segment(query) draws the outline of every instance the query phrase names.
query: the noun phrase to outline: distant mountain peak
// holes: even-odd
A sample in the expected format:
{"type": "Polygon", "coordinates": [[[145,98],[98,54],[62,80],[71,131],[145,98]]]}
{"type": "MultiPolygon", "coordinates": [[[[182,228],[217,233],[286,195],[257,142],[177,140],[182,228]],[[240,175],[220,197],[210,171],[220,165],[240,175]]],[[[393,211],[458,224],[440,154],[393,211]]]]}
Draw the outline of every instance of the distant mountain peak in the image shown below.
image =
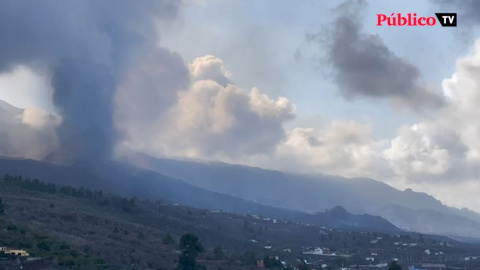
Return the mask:
{"type": "Polygon", "coordinates": [[[19,114],[24,110],[19,108],[18,108],[2,100],[0,100],[0,110],[5,111],[9,114],[14,114],[12,115],[19,114]]]}
{"type": "Polygon", "coordinates": [[[342,215],[349,214],[347,210],[342,206],[336,206],[332,208],[331,209],[326,211],[327,213],[337,215],[342,215]]]}

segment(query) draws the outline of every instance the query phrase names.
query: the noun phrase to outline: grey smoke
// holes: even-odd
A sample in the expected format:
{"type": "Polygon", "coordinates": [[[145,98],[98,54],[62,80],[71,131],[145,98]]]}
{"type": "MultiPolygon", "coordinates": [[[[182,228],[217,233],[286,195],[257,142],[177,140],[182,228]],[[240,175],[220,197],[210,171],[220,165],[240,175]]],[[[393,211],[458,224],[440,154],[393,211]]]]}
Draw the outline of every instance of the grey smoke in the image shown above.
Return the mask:
{"type": "MultiPolygon", "coordinates": [[[[63,123],[57,128],[62,146],[60,155],[83,161],[101,158],[108,158],[119,135],[114,125],[114,99],[117,88],[139,58],[143,59],[149,55],[167,55],[157,64],[168,70],[171,61],[178,68],[178,57],[158,45],[158,24],[168,22],[176,17],[181,1],[173,0],[151,0],[139,1],[117,0],[86,0],[80,1],[58,0],[22,1],[6,0],[0,2],[0,72],[4,72],[20,64],[46,69],[51,73],[54,103],[63,118],[63,123]]],[[[189,75],[182,75],[178,80],[185,80],[189,75]]],[[[188,74],[186,67],[178,72],[188,74]]],[[[157,91],[164,91],[160,82],[157,91]]],[[[174,86],[178,84],[170,82],[166,87],[174,86]]]]}
{"type": "Polygon", "coordinates": [[[52,83],[53,88],[58,90],[54,92],[53,99],[57,108],[64,117],[62,125],[58,127],[58,132],[63,148],[66,153],[73,153],[82,160],[90,158],[92,154],[96,154],[95,158],[107,159],[112,150],[112,141],[115,137],[115,131],[113,128],[113,96],[115,88],[115,79],[108,68],[88,61],[74,60],[69,59],[63,61],[55,68],[52,83]],[[75,142],[85,142],[80,145],[75,142]]]}
{"type": "Polygon", "coordinates": [[[474,0],[430,0],[435,4],[437,4],[442,9],[437,12],[451,12],[458,13],[458,28],[465,24],[480,24],[480,16],[477,14],[480,10],[480,1],[474,0]]]}
{"type": "Polygon", "coordinates": [[[335,80],[343,97],[350,101],[359,97],[378,98],[385,98],[390,99],[394,102],[416,108],[420,106],[439,106],[443,103],[440,97],[424,87],[421,83],[420,71],[413,65],[404,59],[394,54],[385,44],[379,36],[366,34],[362,30],[362,23],[361,14],[367,3],[361,0],[352,0],[341,4],[335,10],[336,16],[329,30],[313,35],[306,36],[309,41],[318,42],[326,54],[326,60],[332,66],[335,80]]]}
{"type": "Polygon", "coordinates": [[[58,140],[52,127],[56,125],[58,119],[46,113],[33,108],[25,109],[20,109],[0,100],[0,155],[4,156],[34,159],[41,159],[45,158],[45,154],[58,146],[58,140]]]}

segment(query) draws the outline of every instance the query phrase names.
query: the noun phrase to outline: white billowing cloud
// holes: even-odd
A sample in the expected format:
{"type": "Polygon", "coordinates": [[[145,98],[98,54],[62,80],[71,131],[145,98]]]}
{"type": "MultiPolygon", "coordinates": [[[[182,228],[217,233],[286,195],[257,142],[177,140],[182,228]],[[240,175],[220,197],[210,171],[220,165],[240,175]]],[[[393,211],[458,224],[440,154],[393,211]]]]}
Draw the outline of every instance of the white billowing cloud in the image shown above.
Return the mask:
{"type": "Polygon", "coordinates": [[[242,157],[252,155],[270,153],[275,150],[276,146],[286,138],[286,132],[283,124],[295,117],[294,108],[286,98],[273,99],[263,94],[256,87],[248,92],[233,84],[230,80],[231,75],[223,66],[222,60],[210,55],[195,59],[189,66],[192,82],[188,89],[178,92],[177,100],[166,112],[162,114],[153,135],[146,140],[131,142],[131,147],[151,152],[172,156],[183,156],[199,158],[237,160],[242,157]]]}
{"type": "Polygon", "coordinates": [[[470,181],[474,179],[480,180],[479,168],[480,162],[480,122],[479,118],[480,112],[480,66],[480,39],[476,42],[474,54],[458,60],[455,74],[450,78],[443,81],[443,88],[447,106],[437,111],[432,117],[427,118],[412,126],[403,128],[397,138],[393,140],[389,149],[385,150],[385,156],[394,171],[400,176],[416,181],[430,180],[434,179],[441,180],[470,181]]]}
{"type": "Polygon", "coordinates": [[[432,134],[428,124],[416,124],[409,128],[405,127],[400,130],[400,135],[391,142],[391,147],[384,152],[385,156],[390,163],[393,169],[397,174],[408,177],[411,173],[440,175],[446,172],[450,166],[450,158],[449,151],[441,146],[434,137],[436,135],[432,134]]]}
{"type": "Polygon", "coordinates": [[[285,99],[274,100],[254,89],[248,94],[232,84],[223,85],[212,78],[231,80],[231,74],[225,71],[221,61],[210,56],[198,59],[190,66],[193,78],[199,74],[210,74],[197,77],[206,79],[196,80],[188,91],[182,92],[179,96],[179,102],[171,113],[176,117],[170,118],[172,124],[165,141],[169,148],[165,153],[178,153],[201,158],[228,157],[226,161],[230,161],[282,170],[334,174],[346,176],[365,176],[387,181],[399,187],[424,185],[435,181],[447,184],[453,180],[467,183],[474,183],[480,179],[480,105],[480,41],[478,41],[473,54],[458,60],[455,74],[443,82],[445,105],[441,108],[412,125],[401,128],[397,137],[390,140],[378,139],[373,136],[370,124],[353,121],[335,121],[322,128],[295,128],[286,131],[283,123],[293,117],[292,105],[285,99]]]}
{"type": "Polygon", "coordinates": [[[273,100],[266,96],[259,93],[258,89],[253,88],[249,94],[236,86],[230,85],[224,87],[214,81],[208,80],[196,81],[189,90],[179,94],[179,103],[169,114],[171,118],[169,119],[170,127],[164,134],[167,144],[168,152],[182,152],[188,156],[195,157],[202,157],[223,156],[234,157],[271,152],[279,142],[285,138],[285,131],[282,123],[293,118],[293,108],[286,99],[273,100]]]}
{"type": "Polygon", "coordinates": [[[370,123],[365,124],[354,121],[335,121],[328,126],[319,129],[309,128],[296,128],[289,130],[285,128],[285,123],[295,118],[295,109],[288,99],[282,97],[274,99],[254,88],[247,92],[233,83],[232,74],[225,69],[222,60],[210,55],[195,59],[189,66],[192,82],[188,89],[178,92],[177,101],[158,117],[159,121],[147,128],[133,125],[128,130],[137,130],[137,134],[131,137],[136,140],[129,141],[125,146],[156,155],[186,157],[231,162],[289,171],[302,172],[337,174],[345,176],[366,176],[379,175],[388,166],[382,155],[386,142],[373,139],[370,123]]]}
{"type": "Polygon", "coordinates": [[[54,128],[61,122],[56,116],[50,115],[42,110],[29,108],[25,109],[20,109],[10,105],[0,100],[0,155],[34,159],[44,159],[54,150],[60,145],[54,128]]]}
{"type": "Polygon", "coordinates": [[[458,60],[455,74],[443,81],[444,106],[425,116],[413,125],[400,128],[398,135],[392,139],[378,139],[374,137],[371,125],[367,123],[334,120],[329,124],[319,128],[297,127],[290,130],[285,128],[285,123],[295,117],[293,105],[285,98],[272,99],[255,88],[248,92],[233,84],[232,75],[224,68],[222,60],[210,55],[196,59],[189,66],[192,83],[186,90],[178,92],[176,101],[162,116],[156,132],[141,144],[136,143],[135,148],[157,155],[188,157],[219,160],[293,172],[333,174],[352,177],[363,176],[385,181],[399,188],[409,187],[428,192],[450,205],[475,207],[478,211],[480,206],[469,202],[475,199],[480,189],[480,86],[480,39],[472,54],[458,60]],[[449,194],[452,188],[462,192],[462,201],[449,194]]]}
{"type": "Polygon", "coordinates": [[[326,127],[317,129],[313,128],[295,128],[288,132],[288,138],[277,146],[277,150],[274,156],[266,156],[256,161],[267,167],[295,172],[308,173],[318,173],[333,174],[352,177],[378,175],[381,170],[385,168],[384,161],[379,153],[385,143],[384,141],[375,141],[373,138],[371,128],[369,124],[365,124],[354,121],[335,121],[326,127]]]}
{"type": "Polygon", "coordinates": [[[41,109],[34,107],[28,107],[23,110],[21,117],[21,122],[33,128],[41,129],[45,128],[54,127],[61,123],[59,118],[46,112],[41,109]]]}
{"type": "Polygon", "coordinates": [[[223,60],[216,57],[212,55],[207,55],[205,56],[196,58],[189,66],[192,77],[194,81],[203,80],[212,80],[224,86],[232,82],[230,80],[232,75],[229,71],[225,70],[223,60]]]}

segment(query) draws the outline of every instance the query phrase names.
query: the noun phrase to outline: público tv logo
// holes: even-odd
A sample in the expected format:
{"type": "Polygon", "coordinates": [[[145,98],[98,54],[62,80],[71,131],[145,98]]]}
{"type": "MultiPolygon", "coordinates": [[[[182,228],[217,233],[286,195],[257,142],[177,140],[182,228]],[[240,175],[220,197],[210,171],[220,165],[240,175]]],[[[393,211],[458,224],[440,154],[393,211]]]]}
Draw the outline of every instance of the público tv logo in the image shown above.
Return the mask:
{"type": "Polygon", "coordinates": [[[457,27],[457,13],[435,13],[436,18],[432,16],[428,17],[417,17],[417,13],[409,13],[405,15],[401,13],[392,13],[389,17],[385,14],[377,14],[377,26],[432,26],[436,25],[438,20],[442,27],[457,27]]]}

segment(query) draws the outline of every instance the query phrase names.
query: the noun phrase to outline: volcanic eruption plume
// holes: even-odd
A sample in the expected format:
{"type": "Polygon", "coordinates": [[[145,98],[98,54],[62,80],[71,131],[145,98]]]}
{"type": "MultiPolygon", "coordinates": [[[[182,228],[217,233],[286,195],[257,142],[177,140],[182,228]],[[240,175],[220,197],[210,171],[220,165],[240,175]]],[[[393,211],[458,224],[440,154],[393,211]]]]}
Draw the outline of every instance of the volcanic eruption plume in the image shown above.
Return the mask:
{"type": "MultiPolygon", "coordinates": [[[[148,0],[144,1],[110,0],[98,1],[94,0],[76,1],[54,0],[26,1],[7,0],[0,3],[0,72],[7,72],[20,65],[46,70],[50,77],[53,90],[53,103],[64,121],[56,128],[61,147],[53,155],[81,162],[107,159],[111,156],[113,148],[120,135],[114,123],[115,95],[124,78],[139,66],[142,59],[155,59],[154,64],[161,70],[173,69],[178,71],[178,80],[188,82],[188,72],[180,57],[164,48],[158,46],[159,38],[158,25],[173,20],[177,15],[181,2],[176,0],[148,0]]],[[[155,91],[165,91],[159,81],[155,91]]],[[[137,91],[137,89],[128,89],[128,91],[137,91]]]]}

